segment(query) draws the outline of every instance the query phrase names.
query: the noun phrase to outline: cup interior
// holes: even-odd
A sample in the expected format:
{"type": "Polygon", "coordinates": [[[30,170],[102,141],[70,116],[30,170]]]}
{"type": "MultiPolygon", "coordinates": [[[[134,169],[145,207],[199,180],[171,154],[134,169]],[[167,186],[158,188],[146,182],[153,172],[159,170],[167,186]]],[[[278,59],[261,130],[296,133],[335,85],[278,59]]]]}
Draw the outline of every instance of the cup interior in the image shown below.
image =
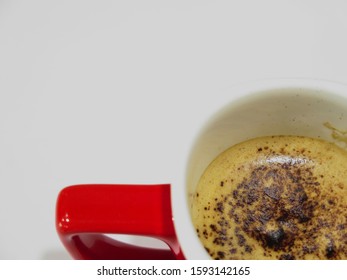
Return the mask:
{"type": "Polygon", "coordinates": [[[210,118],[195,139],[188,160],[185,182],[184,196],[187,204],[180,208],[180,213],[174,210],[179,217],[175,222],[180,240],[184,252],[187,258],[198,259],[208,259],[209,257],[199,241],[191,220],[190,213],[192,198],[199,180],[207,166],[222,152],[235,144],[257,137],[279,135],[294,135],[318,138],[333,142],[342,147],[346,147],[346,142],[337,140],[333,133],[347,129],[346,121],[347,115],[347,91],[345,86],[327,82],[309,81],[282,81],[278,83],[265,83],[248,88],[234,89],[237,93],[237,97],[210,118]],[[179,233],[184,230],[185,237],[179,233]]]}

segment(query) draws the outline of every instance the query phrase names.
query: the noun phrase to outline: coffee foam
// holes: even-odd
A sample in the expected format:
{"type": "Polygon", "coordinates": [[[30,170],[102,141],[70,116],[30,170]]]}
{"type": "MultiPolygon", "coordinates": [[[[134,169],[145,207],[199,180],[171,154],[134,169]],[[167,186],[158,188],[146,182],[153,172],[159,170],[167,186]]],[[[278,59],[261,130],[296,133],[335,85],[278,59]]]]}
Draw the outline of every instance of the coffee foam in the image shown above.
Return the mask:
{"type": "Polygon", "coordinates": [[[218,156],[208,167],[200,179],[192,202],[192,217],[198,236],[213,259],[347,259],[347,152],[333,144],[317,139],[294,136],[273,136],[253,139],[233,146],[218,156]]]}

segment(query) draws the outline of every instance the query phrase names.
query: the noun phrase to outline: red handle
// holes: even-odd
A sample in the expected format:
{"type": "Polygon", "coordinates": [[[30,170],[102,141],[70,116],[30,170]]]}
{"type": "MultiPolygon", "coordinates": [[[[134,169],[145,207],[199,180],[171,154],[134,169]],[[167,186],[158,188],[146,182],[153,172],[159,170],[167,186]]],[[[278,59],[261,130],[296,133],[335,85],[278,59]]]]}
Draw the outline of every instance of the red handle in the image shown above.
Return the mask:
{"type": "Polygon", "coordinates": [[[68,187],[62,190],[58,196],[56,214],[56,227],[60,238],[72,256],[77,259],[184,259],[175,234],[172,215],[170,193],[170,185],[78,185],[68,187]],[[157,238],[163,241],[169,246],[171,250],[145,248],[120,242],[106,236],[103,234],[126,234],[139,235],[157,238]]]}

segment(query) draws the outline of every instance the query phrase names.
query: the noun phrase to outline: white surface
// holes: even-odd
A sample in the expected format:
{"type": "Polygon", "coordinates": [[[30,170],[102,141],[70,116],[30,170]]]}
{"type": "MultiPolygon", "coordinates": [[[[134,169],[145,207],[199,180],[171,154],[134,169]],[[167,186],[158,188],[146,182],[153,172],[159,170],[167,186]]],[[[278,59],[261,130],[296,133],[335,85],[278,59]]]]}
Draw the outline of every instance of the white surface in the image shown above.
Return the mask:
{"type": "Polygon", "coordinates": [[[188,141],[202,121],[230,98],[224,89],[235,83],[254,79],[280,77],[308,77],[347,82],[347,16],[347,1],[276,0],[250,1],[58,1],[17,1],[1,0],[0,6],[0,259],[69,258],[55,233],[54,220],[55,200],[58,192],[64,186],[77,183],[164,183],[172,181],[184,164],[188,141]]]}

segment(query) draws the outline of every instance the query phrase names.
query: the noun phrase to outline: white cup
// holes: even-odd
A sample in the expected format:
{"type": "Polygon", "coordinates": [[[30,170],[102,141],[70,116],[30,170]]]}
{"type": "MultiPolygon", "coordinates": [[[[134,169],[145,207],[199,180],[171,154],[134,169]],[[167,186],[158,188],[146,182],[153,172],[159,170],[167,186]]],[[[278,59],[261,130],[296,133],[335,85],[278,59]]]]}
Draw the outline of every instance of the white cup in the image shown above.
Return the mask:
{"type": "Polygon", "coordinates": [[[199,179],[206,168],[221,152],[234,145],[250,139],[263,136],[292,135],[320,138],[344,147],[346,146],[347,139],[342,131],[347,129],[347,86],[327,81],[296,79],[282,79],[252,82],[227,89],[231,97],[219,111],[206,120],[194,139],[187,139],[191,147],[186,157],[187,165],[177,168],[177,177],[169,184],[156,186],[102,185],[79,185],[66,188],[60,193],[57,204],[57,215],[56,224],[58,233],[67,249],[74,258],[89,259],[126,259],[140,258],[147,259],[161,259],[165,258],[176,259],[211,259],[199,239],[193,224],[190,210],[192,201],[199,179]],[[105,234],[120,234],[142,235],[157,238],[167,243],[171,250],[157,250],[132,246],[108,238],[105,234]]]}
{"type": "Polygon", "coordinates": [[[347,130],[347,86],[342,84],[319,80],[293,79],[281,79],[252,82],[229,88],[231,98],[227,104],[206,121],[205,125],[191,144],[191,151],[188,157],[185,176],[172,183],[172,204],[175,228],[178,239],[186,259],[211,259],[199,239],[192,222],[191,211],[192,197],[194,193],[199,179],[206,168],[221,152],[238,143],[257,137],[279,135],[295,135],[323,139],[343,147],[347,146],[346,142],[338,141],[336,135],[340,132],[332,127],[342,130],[347,130]]]}

